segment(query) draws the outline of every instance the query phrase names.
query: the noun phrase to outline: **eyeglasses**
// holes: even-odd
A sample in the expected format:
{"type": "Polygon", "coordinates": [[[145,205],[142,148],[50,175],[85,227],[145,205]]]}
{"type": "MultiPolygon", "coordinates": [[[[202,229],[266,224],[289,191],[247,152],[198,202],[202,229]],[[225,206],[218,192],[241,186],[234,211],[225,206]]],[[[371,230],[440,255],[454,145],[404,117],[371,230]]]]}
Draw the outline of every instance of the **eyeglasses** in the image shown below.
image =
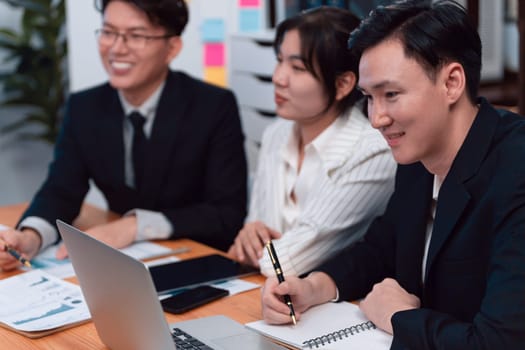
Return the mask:
{"type": "Polygon", "coordinates": [[[99,29],[94,32],[98,39],[100,45],[105,46],[111,46],[115,44],[120,36],[129,49],[139,50],[144,48],[149,41],[152,40],[166,39],[171,37],[174,35],[164,35],[154,36],[135,33],[120,33],[120,32],[107,29],[99,29]]]}

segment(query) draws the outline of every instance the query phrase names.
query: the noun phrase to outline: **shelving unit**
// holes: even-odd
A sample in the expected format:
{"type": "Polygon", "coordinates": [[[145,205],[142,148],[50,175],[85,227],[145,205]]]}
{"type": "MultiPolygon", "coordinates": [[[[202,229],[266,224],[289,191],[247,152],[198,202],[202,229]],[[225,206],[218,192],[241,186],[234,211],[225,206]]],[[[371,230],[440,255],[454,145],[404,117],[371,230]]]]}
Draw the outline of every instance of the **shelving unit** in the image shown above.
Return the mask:
{"type": "Polygon", "coordinates": [[[255,171],[262,134],[265,127],[274,121],[276,117],[272,76],[276,61],[273,49],[274,31],[269,29],[265,31],[256,33],[240,33],[232,35],[231,42],[230,87],[237,97],[240,108],[240,114],[245,136],[245,146],[248,158],[248,164],[250,175],[255,171]]]}
{"type": "MultiPolygon", "coordinates": [[[[482,84],[480,91],[480,95],[486,96],[491,102],[499,105],[510,106],[515,106],[517,110],[521,115],[525,115],[525,4],[521,4],[518,0],[518,14],[519,50],[519,69],[518,73],[506,72],[502,81],[494,83],[488,83],[482,84]]],[[[479,21],[479,0],[467,0],[467,7],[473,23],[478,27],[479,21]]]]}

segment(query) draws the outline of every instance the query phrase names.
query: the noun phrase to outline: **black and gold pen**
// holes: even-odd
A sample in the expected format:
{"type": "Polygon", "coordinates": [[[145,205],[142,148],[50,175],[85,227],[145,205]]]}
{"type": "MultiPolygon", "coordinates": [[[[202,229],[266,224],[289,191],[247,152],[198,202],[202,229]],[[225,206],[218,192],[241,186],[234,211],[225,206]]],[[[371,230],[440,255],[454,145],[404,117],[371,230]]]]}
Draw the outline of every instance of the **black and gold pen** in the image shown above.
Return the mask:
{"type": "Polygon", "coordinates": [[[31,267],[31,265],[30,261],[26,259],[16,250],[8,245],[4,242],[4,251],[8,252],[11,255],[15,258],[21,263],[27,267],[31,267]]]}
{"type": "MultiPolygon", "coordinates": [[[[267,249],[274,269],[279,283],[281,283],[285,281],[283,273],[275,250],[272,241],[268,241],[266,244],[267,249]]],[[[290,310],[290,316],[295,326],[297,323],[296,318],[292,302],[290,297],[287,293],[284,297],[285,302],[288,306],[290,310]]]]}

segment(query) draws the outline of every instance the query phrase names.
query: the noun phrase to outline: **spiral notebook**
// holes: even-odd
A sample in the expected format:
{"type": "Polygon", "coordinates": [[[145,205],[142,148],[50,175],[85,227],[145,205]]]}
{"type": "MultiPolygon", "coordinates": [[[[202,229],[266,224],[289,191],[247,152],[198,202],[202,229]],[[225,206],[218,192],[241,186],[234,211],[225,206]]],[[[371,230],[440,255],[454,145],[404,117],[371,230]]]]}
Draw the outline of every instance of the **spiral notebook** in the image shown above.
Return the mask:
{"type": "Polygon", "coordinates": [[[385,332],[376,328],[372,322],[368,321],[356,305],[346,302],[339,303],[327,303],[312,308],[304,313],[297,325],[270,325],[262,320],[245,324],[247,327],[254,330],[279,342],[298,349],[347,349],[388,350],[392,342],[392,336],[385,332]]]}

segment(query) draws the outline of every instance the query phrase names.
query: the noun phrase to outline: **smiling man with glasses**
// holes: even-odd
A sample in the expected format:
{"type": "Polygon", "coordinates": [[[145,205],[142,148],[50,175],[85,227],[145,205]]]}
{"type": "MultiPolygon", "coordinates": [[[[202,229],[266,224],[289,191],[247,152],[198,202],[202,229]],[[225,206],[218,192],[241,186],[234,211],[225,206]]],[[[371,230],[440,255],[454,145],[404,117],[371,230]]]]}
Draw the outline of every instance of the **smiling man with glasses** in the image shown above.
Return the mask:
{"type": "MultiPolygon", "coordinates": [[[[40,250],[60,240],[54,225],[56,218],[70,222],[78,215],[91,179],[107,199],[109,209],[123,216],[119,220],[87,230],[90,234],[114,247],[123,247],[137,240],[187,237],[224,250],[231,244],[244,219],[246,204],[246,165],[239,114],[234,96],[230,91],[204,83],[181,72],[170,71],[169,64],[180,52],[182,45],[181,35],[188,21],[188,11],[184,0],[97,0],[97,7],[102,13],[102,26],[96,33],[101,60],[108,75],[107,83],[71,95],[66,106],[66,114],[47,178],[15,230],[0,232],[1,238],[29,259],[40,250]]],[[[7,254],[0,252],[0,268],[13,269],[19,263],[7,254]]],[[[62,245],[56,256],[65,257],[68,253],[62,245]]]]}

